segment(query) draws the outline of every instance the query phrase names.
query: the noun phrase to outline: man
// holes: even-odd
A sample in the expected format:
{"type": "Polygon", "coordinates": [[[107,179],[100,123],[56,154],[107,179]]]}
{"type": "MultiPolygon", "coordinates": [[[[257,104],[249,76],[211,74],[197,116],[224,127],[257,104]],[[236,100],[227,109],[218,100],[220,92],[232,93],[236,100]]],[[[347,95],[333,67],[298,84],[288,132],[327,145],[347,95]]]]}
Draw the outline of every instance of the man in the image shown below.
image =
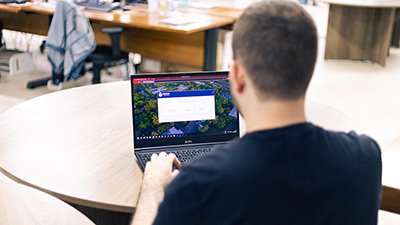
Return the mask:
{"type": "Polygon", "coordinates": [[[377,212],[380,206],[381,180],[381,165],[380,150],[376,142],[366,136],[359,136],[352,132],[348,133],[327,131],[306,121],[304,110],[304,100],[307,88],[313,72],[317,53],[317,34],[315,26],[309,15],[297,3],[286,1],[262,1],[254,4],[247,8],[234,26],[233,45],[234,58],[231,64],[230,82],[235,104],[246,120],[246,135],[232,144],[222,146],[210,154],[183,167],[180,172],[171,170],[172,166],[180,168],[180,164],[174,155],[161,154],[152,156],[152,160],[146,167],[141,194],[133,224],[312,224],[377,224],[377,212]]]}

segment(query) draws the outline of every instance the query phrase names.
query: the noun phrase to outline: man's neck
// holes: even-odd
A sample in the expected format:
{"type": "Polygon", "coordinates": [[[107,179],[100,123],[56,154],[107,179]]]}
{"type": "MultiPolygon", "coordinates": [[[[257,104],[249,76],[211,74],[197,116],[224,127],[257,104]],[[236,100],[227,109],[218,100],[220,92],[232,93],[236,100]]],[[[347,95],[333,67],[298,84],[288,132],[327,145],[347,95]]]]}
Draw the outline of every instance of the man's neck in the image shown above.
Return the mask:
{"type": "Polygon", "coordinates": [[[246,129],[247,133],[264,130],[282,127],[294,124],[306,122],[306,119],[304,111],[304,99],[300,99],[296,100],[286,101],[281,101],[273,100],[264,102],[260,104],[249,105],[249,107],[246,111],[246,129]]]}

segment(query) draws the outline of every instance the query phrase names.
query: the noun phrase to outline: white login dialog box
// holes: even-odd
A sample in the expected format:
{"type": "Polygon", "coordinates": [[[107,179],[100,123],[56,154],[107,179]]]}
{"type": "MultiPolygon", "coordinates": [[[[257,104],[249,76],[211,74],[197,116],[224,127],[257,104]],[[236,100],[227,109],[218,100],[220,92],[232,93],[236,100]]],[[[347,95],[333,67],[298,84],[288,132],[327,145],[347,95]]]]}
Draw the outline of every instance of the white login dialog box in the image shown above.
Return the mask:
{"type": "Polygon", "coordinates": [[[183,91],[163,92],[159,92],[157,96],[158,112],[158,123],[177,122],[187,121],[208,120],[215,120],[215,103],[214,90],[196,90],[194,91],[183,91]]]}

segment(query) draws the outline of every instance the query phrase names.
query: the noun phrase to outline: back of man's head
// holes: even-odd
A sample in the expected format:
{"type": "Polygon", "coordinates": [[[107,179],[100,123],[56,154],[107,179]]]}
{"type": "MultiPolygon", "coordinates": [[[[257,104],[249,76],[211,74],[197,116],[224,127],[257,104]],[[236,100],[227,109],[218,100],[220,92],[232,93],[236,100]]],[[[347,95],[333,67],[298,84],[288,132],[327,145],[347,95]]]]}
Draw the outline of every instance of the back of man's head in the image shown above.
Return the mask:
{"type": "Polygon", "coordinates": [[[277,0],[270,0],[255,3],[246,9],[235,24],[234,28],[233,43],[233,57],[242,65],[252,81],[255,87],[260,100],[272,99],[285,100],[293,100],[298,99],[304,96],[313,72],[317,54],[317,33],[313,21],[307,12],[297,3],[289,1],[277,0]]]}

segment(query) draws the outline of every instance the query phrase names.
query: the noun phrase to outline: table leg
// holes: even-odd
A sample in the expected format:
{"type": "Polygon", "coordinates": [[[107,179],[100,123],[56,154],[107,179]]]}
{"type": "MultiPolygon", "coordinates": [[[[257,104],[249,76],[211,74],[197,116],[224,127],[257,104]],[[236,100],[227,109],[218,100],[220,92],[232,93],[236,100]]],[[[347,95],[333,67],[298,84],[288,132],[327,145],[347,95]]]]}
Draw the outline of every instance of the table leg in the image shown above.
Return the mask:
{"type": "Polygon", "coordinates": [[[205,37],[205,41],[204,50],[205,52],[204,57],[204,61],[203,70],[206,71],[215,71],[216,69],[217,52],[218,34],[219,28],[214,28],[212,29],[206,30],[205,37]]]}

